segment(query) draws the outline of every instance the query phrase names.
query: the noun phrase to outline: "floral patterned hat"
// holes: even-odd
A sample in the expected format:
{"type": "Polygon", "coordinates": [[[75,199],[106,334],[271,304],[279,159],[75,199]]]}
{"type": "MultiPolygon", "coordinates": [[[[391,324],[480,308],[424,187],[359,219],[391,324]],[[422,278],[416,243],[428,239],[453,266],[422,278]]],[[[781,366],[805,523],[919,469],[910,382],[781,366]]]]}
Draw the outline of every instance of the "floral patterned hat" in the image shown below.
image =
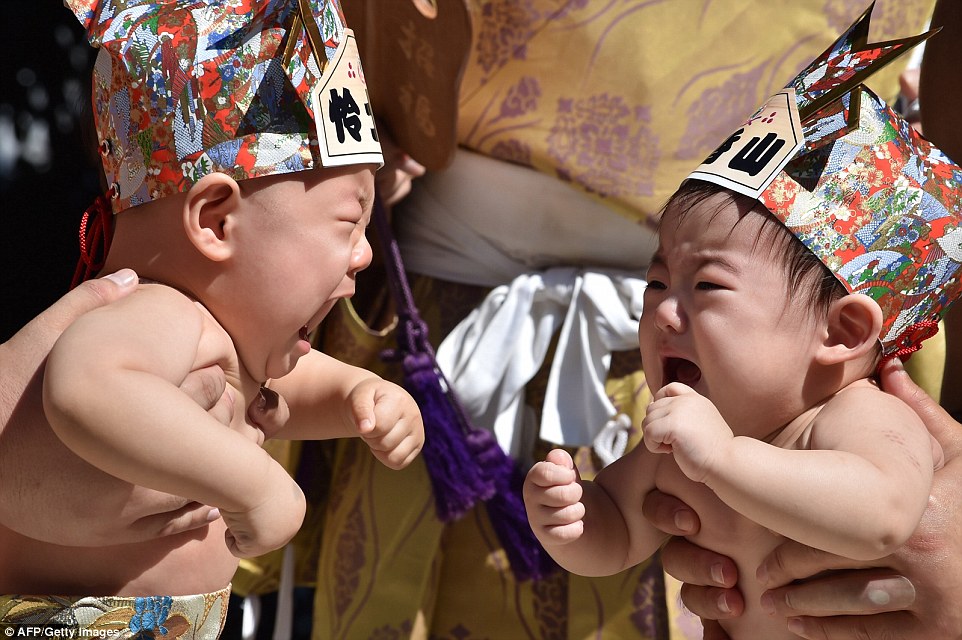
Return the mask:
{"type": "Polygon", "coordinates": [[[962,265],[962,170],[861,83],[874,71],[934,33],[930,32],[913,38],[867,45],[871,7],[830,47],[738,129],[688,177],[713,182],[760,201],[829,268],[850,293],[865,293],[877,301],[883,310],[882,357],[906,357],[938,331],[938,319],[960,294],[962,265]]]}
{"type": "Polygon", "coordinates": [[[93,71],[92,100],[112,212],[187,190],[201,177],[214,171],[228,174],[238,180],[328,166],[383,162],[353,32],[347,28],[337,0],[64,0],[85,28],[91,45],[101,48],[93,71]]]}

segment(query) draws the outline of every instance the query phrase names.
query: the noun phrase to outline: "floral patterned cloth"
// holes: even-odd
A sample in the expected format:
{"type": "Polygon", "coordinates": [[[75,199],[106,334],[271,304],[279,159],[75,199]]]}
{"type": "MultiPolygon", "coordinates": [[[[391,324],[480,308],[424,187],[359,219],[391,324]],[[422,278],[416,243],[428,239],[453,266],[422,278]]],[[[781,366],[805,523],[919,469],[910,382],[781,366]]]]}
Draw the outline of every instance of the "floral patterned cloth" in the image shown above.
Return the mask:
{"type": "MultiPolygon", "coordinates": [[[[688,173],[750,114],[836,39],[869,6],[867,0],[839,0],[754,2],[749,0],[627,0],[620,2],[593,0],[468,0],[475,15],[475,44],[462,82],[458,129],[460,145],[481,153],[528,166],[568,182],[632,219],[645,220],[655,214],[688,173]]],[[[931,12],[932,0],[878,0],[873,13],[871,40],[878,42],[921,32],[931,12]]],[[[894,99],[902,59],[871,79],[868,83],[885,99],[894,99]]]]}
{"type": "Polygon", "coordinates": [[[0,595],[0,626],[5,637],[38,637],[115,639],[119,640],[164,638],[168,640],[217,640],[224,624],[230,587],[214,593],[183,596],[122,597],[118,596],[101,597],[0,595]]]}

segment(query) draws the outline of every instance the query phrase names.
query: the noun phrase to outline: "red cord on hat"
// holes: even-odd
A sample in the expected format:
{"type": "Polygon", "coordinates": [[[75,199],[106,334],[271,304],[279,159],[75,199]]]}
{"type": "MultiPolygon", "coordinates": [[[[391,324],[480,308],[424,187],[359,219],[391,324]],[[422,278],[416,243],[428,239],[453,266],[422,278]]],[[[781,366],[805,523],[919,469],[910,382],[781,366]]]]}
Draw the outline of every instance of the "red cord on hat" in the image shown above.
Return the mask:
{"type": "Polygon", "coordinates": [[[894,342],[896,349],[883,357],[876,368],[876,373],[880,372],[884,364],[893,358],[898,357],[904,362],[908,359],[911,354],[920,349],[923,341],[936,335],[939,329],[938,320],[926,320],[911,325],[904,330],[894,342]]]}
{"type": "Polygon", "coordinates": [[[97,196],[93,202],[85,211],[81,220],[79,232],[80,256],[71,285],[71,289],[89,279],[103,267],[112,237],[112,211],[107,197],[102,194],[97,196]]]}

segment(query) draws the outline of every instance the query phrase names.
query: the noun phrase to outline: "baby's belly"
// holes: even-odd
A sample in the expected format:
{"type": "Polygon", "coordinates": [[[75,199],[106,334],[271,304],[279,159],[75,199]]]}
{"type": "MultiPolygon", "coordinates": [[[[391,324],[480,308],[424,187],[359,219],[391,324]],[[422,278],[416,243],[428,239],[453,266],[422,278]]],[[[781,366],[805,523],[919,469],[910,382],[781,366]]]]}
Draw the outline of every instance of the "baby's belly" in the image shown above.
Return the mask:
{"type": "Polygon", "coordinates": [[[760,607],[760,597],[764,590],[755,578],[757,569],[763,559],[785,538],[745,518],[727,506],[705,485],[689,481],[671,459],[667,458],[660,464],[656,483],[660,490],[680,498],[696,511],[701,523],[700,533],[687,539],[698,545],[729,557],[737,564],[739,578],[738,587],[746,601],[745,613],[738,619],[722,621],[722,626],[733,640],[745,640],[763,638],[767,640],[799,640],[796,635],[788,633],[785,618],[772,618],[760,607]]]}
{"type": "Polygon", "coordinates": [[[230,582],[239,561],[228,552],[224,540],[225,526],[221,520],[194,531],[158,539],[151,542],[92,548],[60,546],[29,539],[0,526],[0,594],[66,595],[119,595],[130,596],[153,595],[185,595],[214,592],[223,588],[230,582]]]}

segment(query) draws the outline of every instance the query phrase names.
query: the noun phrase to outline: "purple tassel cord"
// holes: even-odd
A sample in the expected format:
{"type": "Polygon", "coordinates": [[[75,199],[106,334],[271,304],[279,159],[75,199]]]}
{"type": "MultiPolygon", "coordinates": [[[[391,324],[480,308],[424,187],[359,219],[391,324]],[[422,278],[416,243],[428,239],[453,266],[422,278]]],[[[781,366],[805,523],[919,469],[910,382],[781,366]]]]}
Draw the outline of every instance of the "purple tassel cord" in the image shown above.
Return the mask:
{"type": "Polygon", "coordinates": [[[398,308],[397,349],[385,351],[381,359],[401,363],[405,387],[418,403],[425,427],[425,443],[421,453],[426,463],[433,490],[438,518],[445,523],[457,520],[482,501],[486,503],[490,520],[508,558],[513,573],[518,580],[539,579],[551,574],[558,567],[540,545],[530,528],[521,496],[522,475],[514,462],[503,450],[489,431],[475,428],[438,367],[433,349],[427,338],[427,327],[417,312],[403,268],[398,248],[380,202],[376,200],[373,215],[386,256],[385,262],[390,288],[398,308]]]}
{"type": "Polygon", "coordinates": [[[465,420],[443,386],[442,378],[429,354],[415,353],[403,356],[404,387],[412,394],[421,410],[427,432],[422,454],[428,467],[433,489],[438,518],[447,523],[459,519],[475,506],[477,502],[491,498],[495,492],[495,484],[484,472],[470,449],[463,428],[465,420]]]}
{"type": "MultiPolygon", "coordinates": [[[[530,528],[521,496],[522,474],[512,459],[505,453],[489,431],[471,427],[463,410],[434,361],[433,353],[409,353],[401,358],[405,387],[413,396],[421,409],[426,431],[422,453],[429,472],[438,518],[446,523],[460,518],[481,501],[486,503],[490,520],[508,558],[512,571],[518,580],[539,579],[551,574],[557,567],[538,542],[530,528]]],[[[384,360],[396,360],[400,350],[383,353],[384,360]]]]}
{"type": "Polygon", "coordinates": [[[474,428],[466,436],[487,477],[494,481],[495,494],[486,503],[490,520],[499,540],[503,546],[514,574],[520,580],[545,578],[560,568],[541,546],[530,528],[522,498],[523,475],[514,460],[504,452],[490,431],[474,428]]]}

